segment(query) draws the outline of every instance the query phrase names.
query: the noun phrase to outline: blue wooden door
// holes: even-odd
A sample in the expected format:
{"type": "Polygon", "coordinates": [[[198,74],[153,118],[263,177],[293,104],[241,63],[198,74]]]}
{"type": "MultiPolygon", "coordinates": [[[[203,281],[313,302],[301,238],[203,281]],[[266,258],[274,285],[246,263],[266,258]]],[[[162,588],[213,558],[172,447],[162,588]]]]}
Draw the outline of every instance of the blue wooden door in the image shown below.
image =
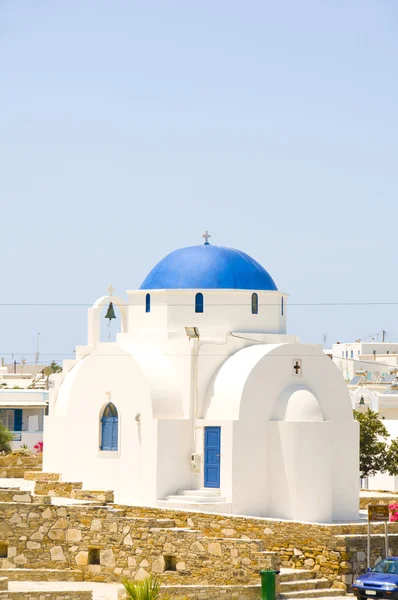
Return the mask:
{"type": "Polygon", "coordinates": [[[204,434],[204,486],[211,488],[220,488],[220,471],[221,427],[211,427],[205,427],[204,434]]]}

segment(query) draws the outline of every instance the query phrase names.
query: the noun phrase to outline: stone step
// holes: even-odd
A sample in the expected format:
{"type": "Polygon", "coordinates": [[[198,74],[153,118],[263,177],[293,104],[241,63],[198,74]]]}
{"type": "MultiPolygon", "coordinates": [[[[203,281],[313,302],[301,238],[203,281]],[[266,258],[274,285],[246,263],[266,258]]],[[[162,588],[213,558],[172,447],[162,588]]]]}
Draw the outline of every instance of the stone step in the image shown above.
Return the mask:
{"type": "Polygon", "coordinates": [[[303,581],[307,580],[314,579],[316,573],[312,570],[306,569],[298,569],[282,568],[280,571],[279,580],[282,584],[282,582],[303,581]]]}
{"type": "Polygon", "coordinates": [[[104,503],[114,503],[114,492],[110,490],[106,491],[83,490],[81,489],[74,489],[71,491],[70,498],[80,500],[94,501],[104,503]]]}
{"type": "Polygon", "coordinates": [[[47,495],[57,497],[70,498],[73,490],[80,489],[82,488],[82,482],[71,482],[49,481],[42,481],[36,480],[34,489],[34,493],[38,495],[47,495]]]}
{"type": "Polygon", "coordinates": [[[36,480],[43,481],[60,481],[61,474],[57,473],[47,473],[37,470],[30,470],[25,472],[24,479],[38,481],[36,480]]]}
{"type": "Polygon", "coordinates": [[[194,496],[171,495],[167,496],[167,500],[173,502],[185,504],[187,503],[191,504],[193,503],[202,504],[204,503],[209,504],[217,503],[226,502],[226,498],[219,496],[214,496],[210,497],[198,495],[194,496]]]}
{"type": "Polygon", "coordinates": [[[25,467],[15,466],[8,466],[6,467],[0,466],[0,478],[19,478],[23,479],[25,471],[25,467]]]}
{"type": "Polygon", "coordinates": [[[63,569],[31,569],[17,568],[15,569],[0,569],[0,577],[6,577],[10,581],[51,581],[55,582],[70,581],[83,581],[83,574],[81,570],[63,569]]]}
{"type": "Polygon", "coordinates": [[[330,581],[326,578],[316,579],[312,579],[302,580],[288,581],[280,583],[280,592],[286,594],[284,593],[306,590],[330,589],[331,585],[330,581]]]}
{"type": "Polygon", "coordinates": [[[328,589],[323,589],[307,590],[297,591],[285,593],[281,593],[278,597],[279,600],[293,600],[297,598],[304,598],[337,597],[341,597],[346,595],[345,591],[341,589],[335,588],[330,588],[328,589]]]}
{"type": "Polygon", "coordinates": [[[24,503],[47,504],[51,504],[51,498],[47,496],[39,496],[41,497],[34,496],[28,491],[24,491],[16,489],[6,489],[2,488],[0,491],[0,503],[24,503]]]}

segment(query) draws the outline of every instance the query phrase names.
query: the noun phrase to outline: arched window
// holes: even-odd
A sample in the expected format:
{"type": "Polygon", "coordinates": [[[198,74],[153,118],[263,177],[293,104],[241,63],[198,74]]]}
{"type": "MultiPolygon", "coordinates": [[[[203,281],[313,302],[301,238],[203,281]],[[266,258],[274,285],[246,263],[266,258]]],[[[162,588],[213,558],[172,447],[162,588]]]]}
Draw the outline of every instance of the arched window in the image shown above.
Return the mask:
{"type": "Polygon", "coordinates": [[[252,314],[258,314],[258,295],[257,293],[253,293],[251,299],[251,306],[252,314]]]}
{"type": "Polygon", "coordinates": [[[151,308],[151,300],[150,295],[148,292],[146,295],[145,303],[146,313],[149,313],[151,308]]]}
{"type": "Polygon", "coordinates": [[[197,293],[195,297],[195,312],[198,313],[203,313],[204,311],[204,297],[202,293],[197,293]]]}
{"type": "Polygon", "coordinates": [[[108,451],[118,451],[118,413],[116,408],[113,403],[108,403],[105,408],[102,416],[101,423],[102,426],[101,431],[101,450],[108,451]]]}

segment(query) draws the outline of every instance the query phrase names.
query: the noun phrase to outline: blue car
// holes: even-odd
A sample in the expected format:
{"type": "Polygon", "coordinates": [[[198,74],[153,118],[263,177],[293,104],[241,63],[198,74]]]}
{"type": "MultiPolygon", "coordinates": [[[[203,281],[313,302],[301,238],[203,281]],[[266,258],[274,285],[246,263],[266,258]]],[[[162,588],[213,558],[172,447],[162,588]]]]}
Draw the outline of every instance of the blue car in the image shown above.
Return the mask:
{"type": "Polygon", "coordinates": [[[390,557],[380,562],[374,567],[354,580],[353,587],[353,592],[359,598],[390,598],[398,600],[398,557],[390,557]]]}

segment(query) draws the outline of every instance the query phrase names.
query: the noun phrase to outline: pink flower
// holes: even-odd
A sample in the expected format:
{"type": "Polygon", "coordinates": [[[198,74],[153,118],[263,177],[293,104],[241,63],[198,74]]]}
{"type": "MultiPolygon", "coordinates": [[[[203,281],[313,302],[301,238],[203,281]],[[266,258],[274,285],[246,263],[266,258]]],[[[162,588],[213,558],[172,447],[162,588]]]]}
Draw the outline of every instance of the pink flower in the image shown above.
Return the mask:
{"type": "Polygon", "coordinates": [[[398,503],[393,503],[389,505],[390,517],[390,521],[393,522],[397,522],[398,520],[398,503]]]}
{"type": "Polygon", "coordinates": [[[41,441],[34,446],[34,448],[38,454],[42,453],[43,451],[43,442],[41,441]]]}

